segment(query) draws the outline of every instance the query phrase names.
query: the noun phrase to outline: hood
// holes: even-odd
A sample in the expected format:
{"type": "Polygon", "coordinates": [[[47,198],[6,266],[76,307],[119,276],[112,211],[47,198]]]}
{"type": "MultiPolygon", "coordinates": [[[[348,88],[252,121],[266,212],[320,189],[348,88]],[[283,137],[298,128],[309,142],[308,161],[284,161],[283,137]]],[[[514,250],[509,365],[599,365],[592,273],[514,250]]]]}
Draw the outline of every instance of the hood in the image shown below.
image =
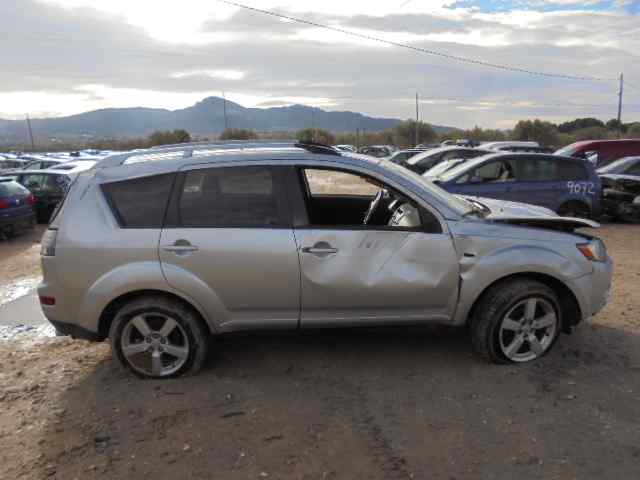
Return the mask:
{"type": "Polygon", "coordinates": [[[573,231],[579,228],[598,228],[600,225],[596,222],[585,219],[569,217],[561,217],[551,210],[547,208],[523,203],[499,200],[480,197],[475,197],[463,196],[465,198],[478,203],[488,208],[491,212],[485,218],[485,220],[502,223],[563,231],[573,231]]]}
{"type": "Polygon", "coordinates": [[[603,189],[610,189],[619,190],[638,195],[640,195],[640,176],[619,174],[602,174],[600,176],[602,183],[603,189]]]}

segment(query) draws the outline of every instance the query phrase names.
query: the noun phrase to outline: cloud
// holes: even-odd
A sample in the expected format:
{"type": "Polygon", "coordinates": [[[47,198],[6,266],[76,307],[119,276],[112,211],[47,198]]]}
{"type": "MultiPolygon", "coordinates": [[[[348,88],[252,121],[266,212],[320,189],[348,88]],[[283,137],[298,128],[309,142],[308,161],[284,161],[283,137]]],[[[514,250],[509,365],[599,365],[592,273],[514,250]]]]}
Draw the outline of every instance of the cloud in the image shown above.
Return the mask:
{"type": "MultiPolygon", "coordinates": [[[[437,124],[498,126],[525,117],[541,117],[553,120],[588,114],[608,118],[615,116],[615,83],[575,82],[541,78],[453,62],[404,49],[356,41],[351,37],[236,9],[213,12],[210,2],[186,1],[180,8],[188,12],[185,23],[195,28],[187,36],[181,28],[157,33],[170,14],[175,25],[182,23],[177,8],[157,7],[163,13],[146,25],[140,2],[67,0],[43,3],[33,0],[1,0],[0,10],[4,31],[0,50],[3,66],[0,87],[0,110],[15,115],[25,111],[71,113],[95,108],[133,106],[184,107],[205,96],[227,92],[227,98],[249,107],[304,103],[330,109],[359,111],[376,116],[412,117],[415,91],[423,98],[422,118],[437,124]],[[137,5],[134,10],[126,9],[129,3],[137,5]]],[[[615,76],[621,71],[640,85],[640,37],[636,17],[621,10],[602,12],[536,12],[504,11],[493,13],[441,8],[446,2],[425,12],[425,2],[412,2],[401,9],[359,8],[360,14],[352,2],[340,9],[337,2],[318,4],[292,3],[279,11],[317,21],[452,54],[531,69],[580,75],[615,76]],[[337,6],[332,14],[322,13],[332,5],[337,6]]],[[[629,93],[625,115],[639,115],[640,96],[629,93]]],[[[149,3],[146,17],[155,16],[149,3]]]]}

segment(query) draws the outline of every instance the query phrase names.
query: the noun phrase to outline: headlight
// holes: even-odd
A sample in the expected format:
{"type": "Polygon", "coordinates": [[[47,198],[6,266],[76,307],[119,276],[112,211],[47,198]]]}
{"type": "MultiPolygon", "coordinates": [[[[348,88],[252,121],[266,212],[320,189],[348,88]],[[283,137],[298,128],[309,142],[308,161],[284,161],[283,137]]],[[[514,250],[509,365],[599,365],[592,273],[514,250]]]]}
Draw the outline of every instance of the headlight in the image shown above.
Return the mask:
{"type": "Polygon", "coordinates": [[[605,262],[607,259],[607,254],[605,246],[603,242],[599,239],[595,239],[587,243],[582,243],[576,245],[578,249],[588,260],[600,262],[605,262]]]}

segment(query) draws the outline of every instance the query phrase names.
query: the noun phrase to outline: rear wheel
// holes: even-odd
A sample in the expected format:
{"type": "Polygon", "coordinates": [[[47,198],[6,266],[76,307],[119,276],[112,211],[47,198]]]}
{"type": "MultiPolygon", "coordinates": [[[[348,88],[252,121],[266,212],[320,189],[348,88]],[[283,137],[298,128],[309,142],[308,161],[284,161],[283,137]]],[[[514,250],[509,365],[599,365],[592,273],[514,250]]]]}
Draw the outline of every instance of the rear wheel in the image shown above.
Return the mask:
{"type": "Polygon", "coordinates": [[[588,219],[591,217],[591,211],[587,204],[577,201],[570,201],[560,206],[557,211],[558,215],[565,217],[583,218],[588,219]]]}
{"type": "Polygon", "coordinates": [[[126,304],[118,313],[112,323],[109,334],[112,350],[121,364],[139,376],[149,378],[169,378],[197,372],[205,361],[209,347],[209,336],[197,314],[179,302],[162,297],[145,297],[126,304]]]}
{"type": "Polygon", "coordinates": [[[554,344],[561,329],[561,319],[558,299],[553,290],[539,282],[531,280],[513,280],[492,287],[483,298],[477,307],[471,327],[471,332],[474,348],[487,359],[496,363],[522,363],[534,360],[546,354],[554,344]]]}

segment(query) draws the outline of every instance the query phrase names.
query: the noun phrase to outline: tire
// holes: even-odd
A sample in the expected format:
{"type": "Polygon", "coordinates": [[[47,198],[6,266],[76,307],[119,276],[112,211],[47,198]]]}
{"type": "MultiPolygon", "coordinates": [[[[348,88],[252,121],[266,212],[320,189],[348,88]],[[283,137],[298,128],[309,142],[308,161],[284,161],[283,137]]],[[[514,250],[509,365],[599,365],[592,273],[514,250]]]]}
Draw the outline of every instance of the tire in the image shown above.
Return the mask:
{"type": "Polygon", "coordinates": [[[588,205],[578,201],[569,201],[559,207],[557,211],[558,215],[565,217],[583,218],[587,219],[591,218],[591,210],[588,205]]]}
{"type": "Polygon", "coordinates": [[[494,363],[524,363],[535,360],[549,352],[558,338],[562,325],[561,312],[557,296],[552,289],[537,281],[525,279],[514,279],[499,283],[492,287],[485,293],[476,307],[470,330],[472,342],[475,350],[487,360],[494,363]],[[536,326],[550,323],[552,319],[555,323],[545,328],[535,329],[536,326]],[[534,315],[528,315],[532,309],[534,315]],[[523,318],[519,320],[521,313],[523,318]]]}
{"type": "Polygon", "coordinates": [[[112,352],[122,366],[142,378],[164,379],[194,374],[199,371],[208,356],[209,348],[209,333],[198,314],[182,303],[160,296],[150,296],[134,300],[124,305],[117,313],[110,327],[109,336],[112,352]]]}

